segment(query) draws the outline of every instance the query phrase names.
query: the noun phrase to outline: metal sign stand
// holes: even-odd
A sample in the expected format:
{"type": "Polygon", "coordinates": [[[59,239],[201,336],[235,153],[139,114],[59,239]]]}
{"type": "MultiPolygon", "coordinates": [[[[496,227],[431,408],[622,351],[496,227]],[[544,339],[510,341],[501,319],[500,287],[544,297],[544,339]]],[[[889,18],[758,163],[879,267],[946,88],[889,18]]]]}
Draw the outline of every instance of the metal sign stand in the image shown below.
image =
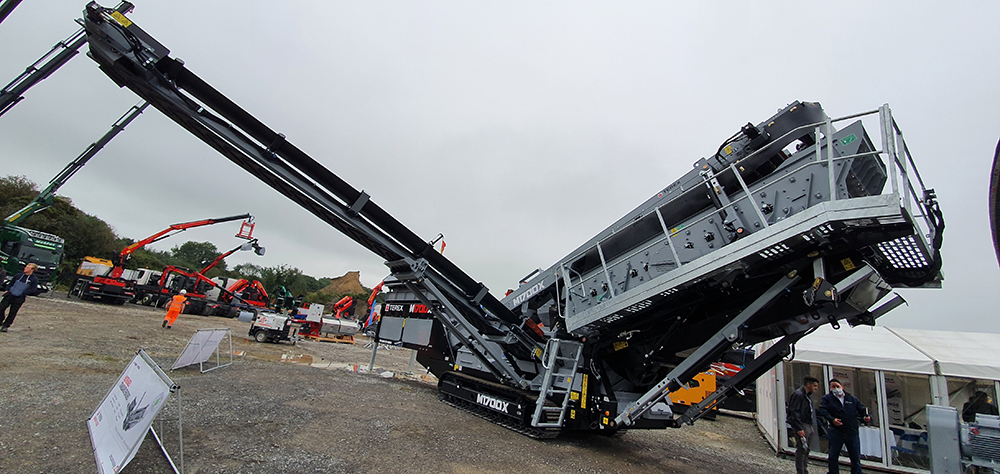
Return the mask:
{"type": "Polygon", "coordinates": [[[163,408],[168,404],[172,394],[178,394],[178,435],[180,439],[180,403],[179,388],[143,350],[139,349],[87,422],[98,472],[106,473],[119,472],[132,460],[146,436],[146,428],[153,432],[154,438],[161,448],[176,473],[183,474],[183,455],[181,450],[181,466],[179,471],[152,426],[157,418],[161,418],[161,433],[163,408]]]}
{"type": "Polygon", "coordinates": [[[197,363],[199,364],[199,370],[203,373],[233,364],[232,336],[230,328],[209,328],[199,330],[194,334],[181,354],[172,366],[171,371],[180,368],[197,363]],[[228,339],[229,349],[229,362],[222,365],[219,346],[223,339],[228,339]],[[216,360],[215,365],[206,369],[204,364],[212,357],[214,351],[216,360]]]}
{"type": "Polygon", "coordinates": [[[202,373],[233,364],[233,355],[232,340],[231,329],[227,329],[226,338],[228,340],[229,350],[228,352],[229,356],[229,362],[225,364],[221,364],[220,359],[220,353],[219,346],[216,344],[215,355],[216,362],[214,366],[207,369],[204,368],[204,360],[199,363],[200,372],[202,373]]]}
{"type": "MultiPolygon", "coordinates": [[[[149,428],[150,432],[169,463],[175,474],[184,474],[183,459],[183,437],[181,408],[182,406],[181,400],[180,387],[175,385],[170,392],[176,395],[177,413],[177,422],[179,453],[179,467],[174,461],[169,453],[160,436],[151,424],[149,428]]],[[[158,418],[160,432],[163,433],[164,431],[163,425],[164,421],[175,421],[173,420],[164,420],[162,413],[158,418]]]]}

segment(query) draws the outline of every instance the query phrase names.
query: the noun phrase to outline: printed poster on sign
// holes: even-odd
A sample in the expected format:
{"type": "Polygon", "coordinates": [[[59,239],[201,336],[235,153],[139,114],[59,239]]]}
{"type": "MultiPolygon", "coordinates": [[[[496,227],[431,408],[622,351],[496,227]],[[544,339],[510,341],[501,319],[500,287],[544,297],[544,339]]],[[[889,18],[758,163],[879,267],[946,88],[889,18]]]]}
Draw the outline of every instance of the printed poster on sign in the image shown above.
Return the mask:
{"type": "Polygon", "coordinates": [[[87,422],[96,461],[100,473],[117,473],[132,459],[151,424],[169,396],[172,383],[141,350],[130,362],[99,406],[87,422]]]}
{"type": "Polygon", "coordinates": [[[889,421],[891,425],[901,426],[905,426],[905,420],[903,407],[902,388],[896,375],[886,373],[885,376],[885,381],[887,405],[887,409],[889,417],[889,421]]]}

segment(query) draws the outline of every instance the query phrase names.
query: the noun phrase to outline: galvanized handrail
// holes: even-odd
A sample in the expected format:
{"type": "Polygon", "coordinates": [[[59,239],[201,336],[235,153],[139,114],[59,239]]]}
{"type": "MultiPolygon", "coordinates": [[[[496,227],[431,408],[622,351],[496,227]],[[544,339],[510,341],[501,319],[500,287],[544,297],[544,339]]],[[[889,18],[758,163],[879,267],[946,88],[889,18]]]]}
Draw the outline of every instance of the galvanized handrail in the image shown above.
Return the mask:
{"type": "MultiPolygon", "coordinates": [[[[743,185],[744,195],[724,206],[711,212],[688,224],[689,227],[714,216],[717,211],[726,210],[737,205],[742,201],[751,199],[751,193],[742,181],[742,177],[737,173],[736,175],[743,185]]],[[[657,213],[675,259],[679,267],[683,265],[671,240],[679,232],[672,232],[667,227],[657,206],[653,211],[657,213]]],[[[609,264],[604,264],[602,254],[602,266],[612,266],[616,263],[630,258],[659,244],[661,241],[654,241],[649,244],[642,246],[631,252],[617,257],[609,264]]],[[[837,161],[879,154],[883,151],[871,151],[838,157],[834,157],[832,161],[837,161]]],[[[828,165],[828,160],[808,162],[786,173],[792,174],[808,167],[828,165]]],[[[769,182],[765,182],[756,192],[770,188],[779,182],[784,178],[776,178],[769,182]]],[[[584,276],[580,273],[580,282],[570,288],[580,287],[585,280],[584,276]]],[[[589,248],[566,260],[571,261],[583,255],[589,248]]],[[[606,241],[611,235],[594,244],[597,246],[606,241]]],[[[762,218],[762,226],[766,228],[769,224],[762,218]]],[[[761,211],[751,202],[752,206],[759,212],[761,211]]],[[[735,169],[735,162],[731,167],[735,169]]]]}
{"type": "MultiPolygon", "coordinates": [[[[924,202],[920,199],[909,177],[905,163],[901,163],[895,145],[895,139],[899,139],[906,157],[920,182],[921,188],[925,189],[914,162],[887,105],[877,109],[800,126],[784,134],[780,139],[809,128],[814,128],[817,136],[816,147],[817,159],[803,164],[785,173],[792,174],[812,166],[828,166],[828,182],[832,200],[836,200],[834,162],[869,156],[887,155],[889,165],[887,171],[891,183],[889,193],[899,195],[900,187],[896,180],[903,181],[900,205],[914,218],[909,208],[912,200],[923,212],[918,216],[923,218],[928,229],[934,229],[924,202]],[[878,114],[882,124],[893,124],[890,128],[883,127],[882,144],[880,149],[837,157],[833,156],[833,134],[832,123],[878,114]],[[827,139],[827,158],[821,157],[822,137],[827,139]]],[[[728,209],[749,200],[761,220],[762,227],[766,228],[769,224],[760,209],[754,205],[750,191],[738,170],[738,164],[762,151],[758,150],[732,164],[727,168],[735,175],[741,186],[744,195],[688,224],[688,227],[699,223],[715,215],[717,211],[728,209]]],[[[617,296],[607,268],[661,244],[661,240],[655,240],[648,244],[637,247],[634,251],[623,254],[607,263],[601,250],[602,270],[607,278],[612,296],[617,296]]],[[[656,213],[677,266],[674,270],[681,268],[685,263],[681,261],[672,240],[679,232],[672,232],[667,227],[658,209],[681,197],[681,195],[660,206],[656,206],[650,213],[656,213]]],[[[782,180],[784,176],[758,182],[759,187],[753,192],[758,192],[769,189],[782,180]]],[[[572,284],[573,277],[569,275],[569,290],[584,286],[587,278],[580,273],[578,283],[572,284]]],[[[581,257],[593,247],[588,247],[564,261],[569,262],[581,257]]],[[[614,232],[594,244],[600,251],[601,245],[618,232],[614,232]]],[[[920,238],[926,242],[924,233],[920,232],[920,238]]]]}
{"type": "MultiPolygon", "coordinates": [[[[796,132],[826,124],[828,121],[823,121],[802,125],[791,130],[782,135],[774,141],[783,139],[796,132]]],[[[879,113],[879,109],[836,118],[829,121],[834,123],[868,115],[879,113]]],[[[737,165],[763,151],[763,149],[755,151],[735,162],[731,165],[737,165]]],[[[589,247],[567,259],[568,260],[576,260],[590,249],[589,247]]],[[[617,234],[617,230],[613,230],[610,234],[599,242],[603,242],[612,236],[617,234]]],[[[683,196],[678,196],[660,206],[661,207],[669,204],[683,196]]],[[[796,168],[793,172],[797,171],[805,166],[811,165],[813,163],[808,163],[799,168],[796,168]]],[[[872,153],[883,153],[881,150],[872,153]]],[[[845,159],[848,157],[842,157],[837,159],[845,159]]],[[[703,182],[698,184],[705,184],[703,182]]]]}

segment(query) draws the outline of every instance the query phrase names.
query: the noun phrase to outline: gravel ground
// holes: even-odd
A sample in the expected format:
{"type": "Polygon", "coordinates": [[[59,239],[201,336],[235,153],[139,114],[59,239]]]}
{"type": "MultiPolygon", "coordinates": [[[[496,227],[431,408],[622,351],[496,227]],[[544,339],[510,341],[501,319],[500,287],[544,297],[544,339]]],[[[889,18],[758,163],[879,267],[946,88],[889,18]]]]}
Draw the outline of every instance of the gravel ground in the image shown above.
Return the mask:
{"type": "MultiPolygon", "coordinates": [[[[659,431],[633,431],[615,436],[569,436],[538,442],[437,401],[435,381],[417,376],[405,378],[411,350],[380,350],[373,373],[349,371],[355,364],[367,369],[371,352],[361,341],[355,345],[306,341],[295,344],[259,344],[246,339],[248,324],[228,319],[183,315],[171,330],[161,328],[162,311],[139,306],[112,307],[55,296],[29,299],[8,333],[0,333],[0,473],[92,473],[96,468],[85,423],[139,347],[162,367],[168,370],[197,328],[233,328],[234,365],[202,374],[194,366],[167,373],[181,388],[185,473],[367,472],[536,473],[562,472],[751,473],[794,472],[793,461],[776,457],[750,420],[720,416],[717,421],[699,421],[695,426],[659,431]]],[[[124,473],[165,473],[171,468],[150,436],[124,473]]],[[[166,422],[161,435],[178,461],[176,423],[166,422]]],[[[176,414],[173,396],[163,413],[176,414]]]]}

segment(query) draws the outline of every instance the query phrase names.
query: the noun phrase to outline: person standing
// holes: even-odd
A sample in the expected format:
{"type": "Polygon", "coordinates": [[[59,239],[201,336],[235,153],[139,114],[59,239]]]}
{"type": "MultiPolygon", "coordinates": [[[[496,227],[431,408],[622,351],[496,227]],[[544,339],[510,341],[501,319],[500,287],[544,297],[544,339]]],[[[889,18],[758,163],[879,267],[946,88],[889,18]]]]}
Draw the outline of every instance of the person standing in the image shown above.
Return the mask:
{"type": "Polygon", "coordinates": [[[161,326],[167,328],[171,328],[174,323],[183,309],[187,299],[186,296],[186,290],[182,289],[177,295],[173,296],[167,306],[168,310],[161,326]]]}
{"type": "Polygon", "coordinates": [[[811,376],[806,376],[803,381],[803,385],[792,394],[787,404],[786,417],[791,433],[795,438],[795,465],[797,474],[807,474],[809,447],[809,442],[812,438],[813,432],[814,408],[811,396],[819,387],[819,380],[811,376]]]}
{"type": "Polygon", "coordinates": [[[9,327],[13,322],[20,308],[23,304],[27,296],[32,296],[40,293],[37,276],[32,275],[37,267],[36,263],[30,263],[25,266],[23,271],[14,275],[9,284],[0,301],[0,332],[7,332],[9,327]],[[7,313],[5,318],[4,316],[5,311],[7,313]]]}
{"type": "Polygon", "coordinates": [[[839,456],[842,447],[846,447],[850,460],[851,474],[861,474],[860,451],[859,419],[867,423],[871,421],[867,408],[854,396],[845,392],[839,380],[834,378],[829,383],[830,392],[823,396],[817,415],[827,421],[830,426],[828,433],[829,447],[828,468],[829,474],[839,474],[839,456]]]}
{"type": "Polygon", "coordinates": [[[961,415],[964,422],[969,423],[975,422],[976,418],[976,414],[998,415],[998,408],[992,404],[992,401],[988,394],[982,391],[977,391],[969,400],[963,404],[961,415]]]}

